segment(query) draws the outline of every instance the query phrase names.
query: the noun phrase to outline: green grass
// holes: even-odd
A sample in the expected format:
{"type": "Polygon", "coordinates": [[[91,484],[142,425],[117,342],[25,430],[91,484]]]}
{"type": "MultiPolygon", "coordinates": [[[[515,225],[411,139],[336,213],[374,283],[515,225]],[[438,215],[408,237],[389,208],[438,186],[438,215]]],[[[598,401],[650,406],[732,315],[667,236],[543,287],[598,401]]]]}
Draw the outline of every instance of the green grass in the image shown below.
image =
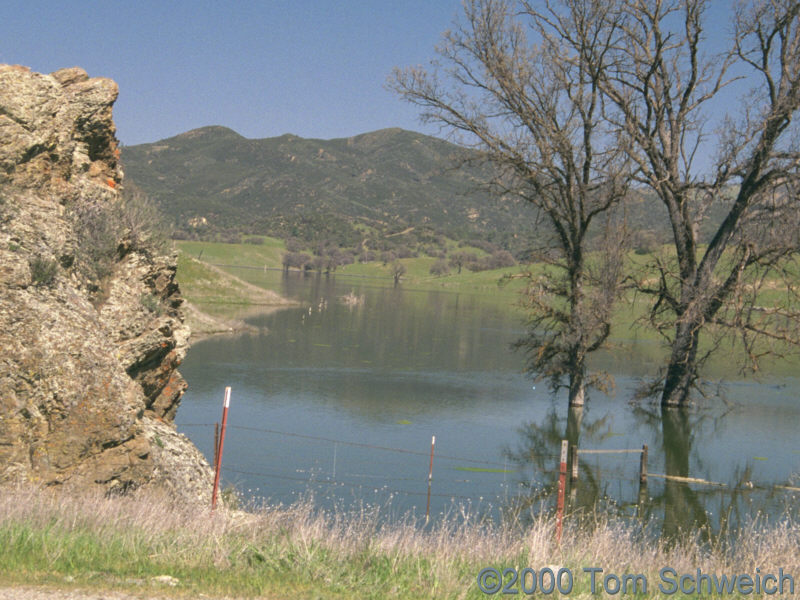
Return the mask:
{"type": "Polygon", "coordinates": [[[576,581],[570,598],[592,598],[583,567],[601,567],[607,573],[646,575],[650,586],[643,598],[657,598],[658,570],[668,565],[680,573],[753,573],[757,565],[763,573],[783,571],[800,577],[800,525],[790,517],[772,524],[761,521],[735,533],[730,543],[702,544],[694,534],[669,544],[636,533],[636,525],[596,515],[579,523],[567,515],[561,545],[554,541],[554,518],[541,516],[522,526],[519,522],[493,523],[463,512],[470,519],[444,519],[423,530],[408,521],[382,522],[376,508],[347,513],[316,511],[308,501],[285,507],[265,507],[249,512],[219,510],[212,514],[205,508],[180,505],[163,496],[142,492],[136,497],[106,498],[88,493],[66,496],[35,488],[5,489],[0,497],[0,583],[131,590],[183,597],[220,597],[416,599],[436,598],[485,599],[475,579],[484,567],[540,570],[549,565],[571,569],[576,581]],[[155,578],[167,576],[178,580],[172,588],[155,578]]]}
{"type": "Polygon", "coordinates": [[[284,242],[278,239],[264,236],[260,236],[265,240],[263,245],[243,244],[233,244],[209,242],[178,241],[176,244],[181,253],[214,264],[221,264],[241,266],[272,267],[280,268],[283,254],[286,250],[284,242]]]}
{"type": "Polygon", "coordinates": [[[223,273],[213,269],[203,262],[197,260],[186,254],[180,253],[178,259],[177,280],[183,293],[191,302],[211,304],[223,303],[248,305],[251,301],[252,292],[243,282],[237,281],[231,277],[226,278],[223,273]]]}
{"type": "MultiPolygon", "coordinates": [[[[404,289],[423,290],[440,290],[477,293],[497,296],[501,299],[513,300],[522,286],[522,281],[513,281],[500,288],[497,283],[507,274],[514,274],[520,272],[520,267],[470,273],[465,267],[459,275],[454,270],[447,276],[434,276],[429,273],[430,267],[437,260],[430,257],[419,257],[399,260],[407,269],[400,282],[404,289]]],[[[282,241],[274,238],[264,237],[265,244],[261,245],[179,241],[175,243],[184,259],[190,257],[213,264],[241,267],[254,267],[280,270],[285,246],[282,241]]],[[[382,285],[389,287],[394,285],[391,265],[384,265],[379,261],[367,263],[356,263],[338,268],[332,275],[368,278],[370,285],[382,285]]],[[[240,277],[244,276],[240,270],[228,270],[240,277]]],[[[183,278],[188,281],[196,275],[188,273],[183,278]]],[[[473,250],[477,255],[482,253],[478,250],[473,250]]]]}
{"type": "Polygon", "coordinates": [[[508,473],[515,473],[516,471],[512,469],[491,468],[471,467],[455,466],[457,467],[453,467],[454,470],[470,472],[491,473],[499,473],[503,474],[508,473]]]}
{"type": "Polygon", "coordinates": [[[249,311],[257,310],[261,312],[297,304],[283,298],[274,292],[254,285],[207,263],[195,259],[185,253],[180,253],[178,259],[177,279],[184,297],[192,304],[185,306],[186,320],[193,334],[198,336],[236,331],[253,330],[241,319],[249,311]]]}

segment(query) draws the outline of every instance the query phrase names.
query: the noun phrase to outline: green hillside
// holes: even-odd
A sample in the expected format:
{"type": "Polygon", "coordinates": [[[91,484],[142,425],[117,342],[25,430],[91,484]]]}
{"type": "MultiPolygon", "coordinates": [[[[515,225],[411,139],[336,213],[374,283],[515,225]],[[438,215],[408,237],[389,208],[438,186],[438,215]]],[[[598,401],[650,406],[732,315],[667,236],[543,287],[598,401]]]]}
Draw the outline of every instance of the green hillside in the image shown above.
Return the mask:
{"type": "Polygon", "coordinates": [[[465,150],[443,140],[399,129],[387,129],[344,139],[325,140],[305,139],[290,135],[264,139],[247,139],[229,129],[212,125],[154,143],[124,147],[122,156],[126,175],[154,198],[181,236],[213,239],[220,234],[270,234],[285,238],[295,236],[309,241],[327,237],[341,246],[356,246],[366,235],[386,236],[412,228],[415,236],[443,235],[458,240],[474,237],[508,247],[519,234],[531,233],[535,216],[531,208],[518,201],[492,199],[476,182],[483,178],[479,168],[455,169],[456,160],[465,156],[465,150]]]}
{"type": "MultiPolygon", "coordinates": [[[[347,138],[329,140],[307,139],[288,134],[276,138],[248,139],[225,127],[211,126],[190,131],[155,143],[123,147],[122,158],[126,176],[156,201],[179,239],[238,243],[250,236],[271,236],[296,242],[289,246],[323,255],[332,248],[349,248],[353,255],[391,251],[403,258],[415,254],[440,257],[452,250],[454,242],[474,242],[488,252],[507,250],[523,261],[530,246],[541,244],[548,233],[531,206],[517,199],[493,197],[480,183],[489,179],[489,169],[463,159],[476,156],[475,152],[431,136],[398,129],[386,129],[347,138]]],[[[649,193],[632,192],[618,218],[626,219],[633,246],[646,252],[672,240],[665,208],[649,193]]],[[[727,211],[726,199],[711,204],[699,229],[701,242],[707,241],[727,211]]]]}

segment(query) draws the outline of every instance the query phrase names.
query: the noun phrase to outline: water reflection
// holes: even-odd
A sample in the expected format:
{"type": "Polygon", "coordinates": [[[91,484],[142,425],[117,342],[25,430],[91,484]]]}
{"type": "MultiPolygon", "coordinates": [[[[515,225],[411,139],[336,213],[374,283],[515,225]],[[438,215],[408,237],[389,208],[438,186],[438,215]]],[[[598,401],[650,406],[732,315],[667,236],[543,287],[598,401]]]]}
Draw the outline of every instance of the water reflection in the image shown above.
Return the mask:
{"type": "MultiPolygon", "coordinates": [[[[574,453],[570,451],[567,472],[567,506],[573,517],[579,519],[600,510],[609,511],[626,518],[636,518],[651,526],[655,523],[660,537],[670,543],[681,538],[687,533],[696,534],[702,542],[740,527],[760,515],[779,515],[798,511],[796,502],[778,486],[754,484],[755,470],[751,462],[747,461],[732,464],[732,477],[726,482],[708,480],[701,475],[719,465],[720,456],[703,456],[696,450],[697,438],[701,437],[705,448],[724,433],[723,422],[730,411],[691,410],[634,405],[631,413],[640,430],[647,432],[650,472],[647,479],[641,481],[637,467],[640,453],[601,454],[594,460],[588,459],[593,454],[578,454],[579,474],[577,480],[572,480],[574,453]],[[659,471],[651,471],[654,464],[659,471]]],[[[558,457],[562,440],[568,440],[569,446],[587,450],[603,448],[618,433],[613,431],[611,411],[593,418],[581,408],[572,408],[562,417],[553,405],[542,420],[528,423],[518,430],[516,447],[504,449],[504,454],[518,469],[520,494],[506,502],[506,512],[523,517],[554,510],[558,485],[558,457]]]]}
{"type": "MultiPolygon", "coordinates": [[[[664,501],[663,534],[669,538],[673,538],[688,526],[706,532],[708,524],[707,514],[695,491],[688,484],[672,479],[666,479],[664,486],[664,501]]],[[[664,408],[661,412],[662,436],[662,447],[665,463],[665,474],[669,477],[679,477],[688,478],[690,474],[690,455],[693,439],[688,410],[664,408]]]]}
{"type": "MultiPolygon", "coordinates": [[[[659,407],[628,404],[637,376],[648,369],[650,353],[633,350],[600,357],[617,378],[617,397],[596,393],[585,407],[567,412],[563,398],[554,399],[524,376],[521,357],[509,349],[524,329],[520,316],[489,296],[376,287],[354,278],[275,276],[254,271],[240,273],[256,284],[269,276],[268,286],[304,303],[302,307],[247,319],[270,333],[204,340],[192,347],[181,371],[191,384],[178,415],[178,423],[212,423],[219,418],[219,397],[226,384],[235,390],[230,424],[412,450],[416,453],[374,452],[355,446],[238,430],[225,446],[230,468],[260,476],[242,474],[238,482],[280,501],[290,501],[305,490],[303,479],[314,473],[337,481],[336,493],[346,497],[383,488],[358,482],[382,482],[395,493],[398,512],[415,507],[426,490],[428,461],[425,449],[436,434],[437,450],[433,488],[437,513],[456,497],[509,505],[519,512],[548,508],[557,485],[558,449],[563,438],[581,449],[638,449],[648,444],[650,477],[644,494],[639,494],[639,454],[580,454],[580,478],[569,487],[568,510],[588,513],[598,505],[633,519],[652,517],[666,536],[683,529],[718,529],[764,510],[778,515],[794,496],[773,486],[791,482],[791,473],[800,471],[800,450],[796,430],[800,417],[797,380],[781,380],[780,385],[732,384],[728,391],[732,409],[713,408],[663,414],[659,407]],[[725,483],[723,487],[660,478],[655,475],[690,477],[725,483]]],[[[205,429],[183,429],[209,456],[213,427],[205,429]]]]}
{"type": "MultiPolygon", "coordinates": [[[[542,506],[553,507],[558,486],[558,463],[562,440],[567,440],[570,447],[582,448],[582,442],[590,446],[600,445],[609,435],[609,414],[598,418],[584,418],[586,409],[582,407],[570,407],[565,418],[559,416],[554,405],[541,422],[530,422],[518,430],[519,440],[516,448],[505,448],[504,454],[524,477],[520,482],[521,494],[511,500],[507,508],[511,513],[520,516],[537,512],[542,506]]],[[[592,464],[580,465],[580,476],[568,488],[571,509],[594,508],[605,494],[600,474],[592,464]]],[[[567,473],[572,473],[575,456],[571,451],[568,455],[567,473]]]]}

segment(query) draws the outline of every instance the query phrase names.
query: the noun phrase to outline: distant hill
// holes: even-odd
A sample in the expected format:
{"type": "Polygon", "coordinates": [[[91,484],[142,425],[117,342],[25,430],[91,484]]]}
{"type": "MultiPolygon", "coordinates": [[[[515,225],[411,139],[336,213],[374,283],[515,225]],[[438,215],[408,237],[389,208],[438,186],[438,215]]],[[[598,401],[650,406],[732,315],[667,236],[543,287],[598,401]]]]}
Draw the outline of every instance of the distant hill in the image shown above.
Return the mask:
{"type": "MultiPolygon", "coordinates": [[[[154,198],[176,231],[176,237],[215,240],[237,239],[240,235],[268,234],[287,239],[295,237],[312,246],[327,242],[342,247],[368,246],[377,251],[403,244],[419,249],[431,244],[441,249],[443,236],[458,241],[481,241],[523,257],[529,245],[542,238],[533,208],[519,200],[494,198],[479,184],[488,178],[488,172],[473,164],[456,168],[471,151],[437,138],[396,128],[376,131],[348,138],[328,140],[306,139],[290,134],[264,139],[247,139],[227,127],[208,126],[153,143],[123,147],[122,158],[126,176],[154,198]]],[[[671,239],[665,208],[651,194],[632,194],[624,212],[636,248],[652,248],[671,239]]],[[[726,202],[713,204],[701,229],[701,242],[710,236],[726,212],[726,202]]]]}
{"type": "Polygon", "coordinates": [[[123,147],[122,158],[126,175],[156,200],[177,229],[187,234],[234,233],[311,237],[310,229],[336,237],[357,236],[368,230],[384,236],[414,228],[458,239],[473,237],[501,242],[532,231],[535,216],[532,208],[519,201],[493,199],[477,185],[482,175],[475,169],[455,169],[456,161],[469,151],[435,137],[398,129],[387,129],[343,139],[326,140],[306,139],[289,134],[274,138],[248,139],[225,127],[211,125],[154,143],[123,147]]]}

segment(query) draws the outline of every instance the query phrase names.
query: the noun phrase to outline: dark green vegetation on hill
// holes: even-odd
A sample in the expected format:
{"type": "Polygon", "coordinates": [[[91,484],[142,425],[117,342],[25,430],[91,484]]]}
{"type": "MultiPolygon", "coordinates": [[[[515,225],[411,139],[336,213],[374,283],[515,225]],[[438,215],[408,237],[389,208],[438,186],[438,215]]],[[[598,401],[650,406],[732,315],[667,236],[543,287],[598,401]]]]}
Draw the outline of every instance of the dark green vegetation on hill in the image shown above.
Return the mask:
{"type": "Polygon", "coordinates": [[[509,245],[514,235],[532,231],[534,216],[528,207],[515,200],[495,200],[479,188],[475,180],[478,170],[454,170],[455,159],[465,151],[443,140],[399,129],[387,129],[344,139],[325,140],[305,139],[290,135],[266,139],[247,139],[224,127],[205,127],[151,144],[125,147],[122,154],[127,175],[158,201],[179,232],[208,239],[215,234],[271,234],[286,238],[293,236],[311,242],[327,238],[341,247],[358,245],[372,231],[383,236],[404,231],[410,227],[462,239],[475,236],[509,245]]]}
{"type": "MultiPolygon", "coordinates": [[[[488,242],[521,258],[542,235],[534,209],[519,200],[494,198],[477,183],[488,178],[485,169],[472,163],[456,168],[462,158],[476,155],[447,141],[400,129],[386,129],[343,139],[326,140],[304,139],[289,134],[269,139],[247,139],[227,128],[212,125],[153,143],[124,147],[121,153],[126,175],[157,201],[174,228],[176,238],[237,242],[242,235],[271,235],[285,239],[298,238],[307,249],[321,244],[383,251],[410,248],[420,252],[445,250],[446,240],[488,242]]],[[[652,200],[637,197],[631,200],[626,216],[637,246],[666,242],[665,219],[655,219],[664,209],[652,200]]]]}

